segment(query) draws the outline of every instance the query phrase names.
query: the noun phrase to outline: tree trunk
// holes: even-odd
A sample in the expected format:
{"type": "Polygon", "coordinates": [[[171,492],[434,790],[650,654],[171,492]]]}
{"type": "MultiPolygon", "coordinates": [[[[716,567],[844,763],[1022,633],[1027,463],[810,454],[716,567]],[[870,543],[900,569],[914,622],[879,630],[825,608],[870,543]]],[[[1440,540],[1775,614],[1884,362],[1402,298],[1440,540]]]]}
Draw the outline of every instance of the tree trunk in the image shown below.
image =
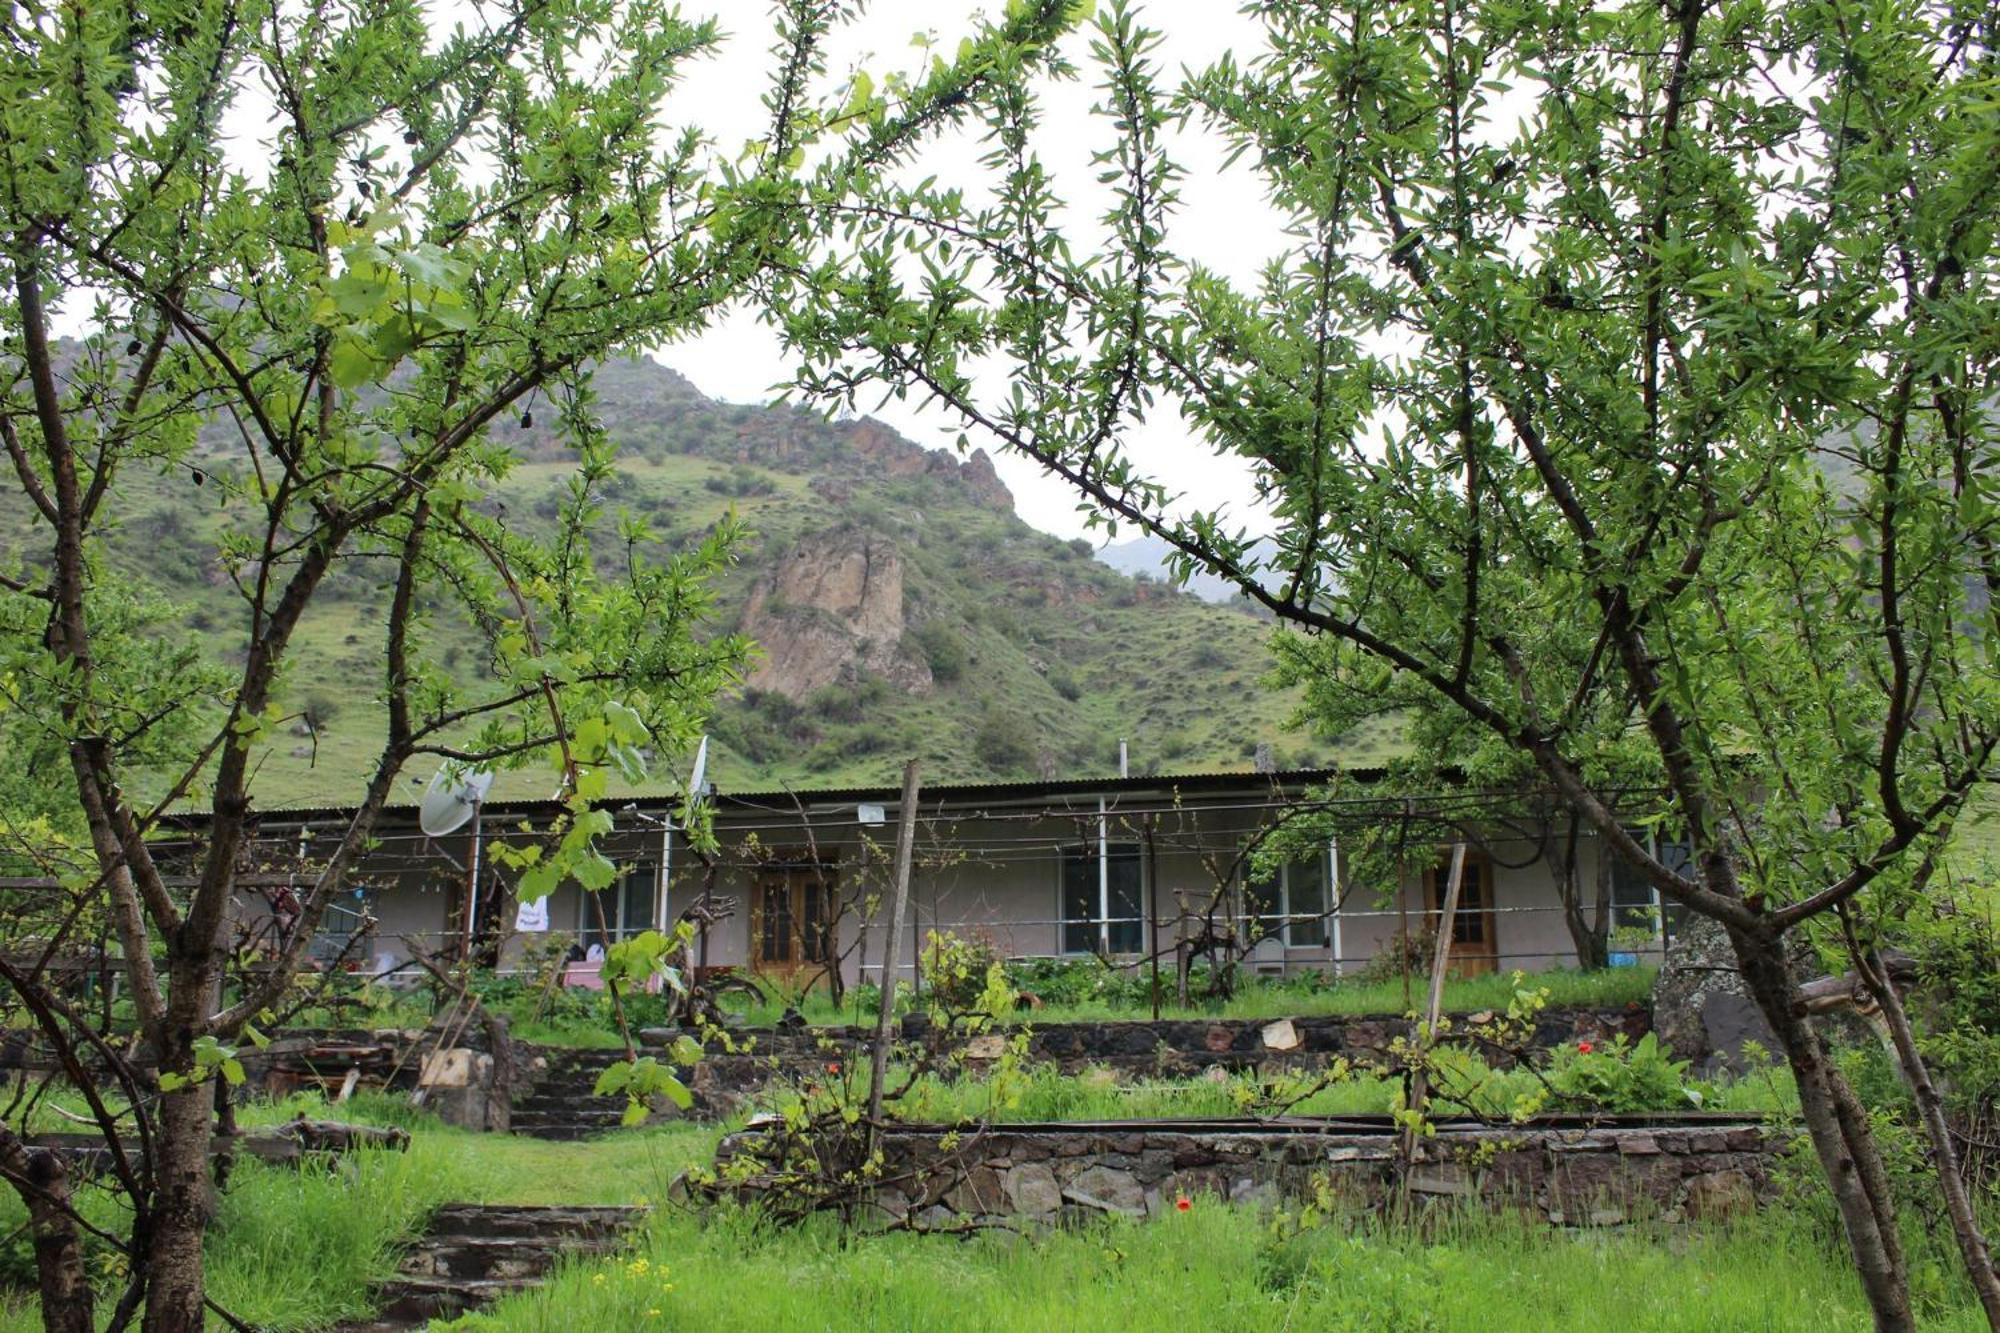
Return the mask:
{"type": "Polygon", "coordinates": [[[95,1333],[93,1295],[84,1261],[81,1234],[70,1208],[72,1195],[67,1164],[57,1151],[29,1149],[13,1132],[0,1127],[0,1163],[27,1208],[35,1258],[43,1329],[48,1333],[95,1333]]]}
{"type": "Polygon", "coordinates": [[[1947,1209],[1965,1266],[1990,1328],[2000,1333],[2000,1280],[1964,1177],[1941,1095],[1918,1048],[1907,1013],[1878,953],[1863,956],[1857,949],[1853,958],[1864,985],[1875,1001],[1904,1076],[1911,1089],[1930,1147],[1947,1209]]]}
{"type": "Polygon", "coordinates": [[[1604,969],[1609,963],[1604,901],[1608,896],[1608,848],[1598,858],[1599,907],[1594,922],[1585,915],[1582,906],[1579,862],[1580,818],[1572,813],[1563,851],[1557,863],[1558,887],[1564,922],[1570,934],[1579,967],[1586,971],[1604,969]]]}
{"type": "MultiPolygon", "coordinates": [[[[214,1093],[203,1082],[192,1082],[160,1097],[154,1146],[155,1208],[148,1257],[148,1289],[141,1333],[200,1333],[204,1326],[203,1237],[214,1210],[214,1192],[209,1169],[214,1093]]],[[[195,1069],[194,1039],[219,1002],[224,959],[221,921],[205,943],[188,938],[187,926],[177,942],[186,953],[173,967],[164,1034],[157,1040],[160,1070],[191,1077],[195,1069]]]]}
{"type": "Polygon", "coordinates": [[[202,1242],[213,1209],[208,1165],[212,1096],[207,1087],[199,1084],[161,1096],[154,1165],[157,1187],[154,1228],[148,1261],[148,1290],[142,1333],[200,1333],[203,1327],[204,1276],[202,1242]]]}
{"type": "Polygon", "coordinates": [[[1842,1103],[1852,1104],[1852,1094],[1830,1062],[1822,1040],[1803,1015],[1781,934],[1744,932],[1732,927],[1729,932],[1747,990],[1771,1025],[1797,1083],[1803,1118],[1838,1210],[1852,1256],[1879,1333],[1914,1333],[1915,1325],[1892,1201],[1878,1192],[1885,1172],[1864,1116],[1856,1120],[1842,1103]]]}

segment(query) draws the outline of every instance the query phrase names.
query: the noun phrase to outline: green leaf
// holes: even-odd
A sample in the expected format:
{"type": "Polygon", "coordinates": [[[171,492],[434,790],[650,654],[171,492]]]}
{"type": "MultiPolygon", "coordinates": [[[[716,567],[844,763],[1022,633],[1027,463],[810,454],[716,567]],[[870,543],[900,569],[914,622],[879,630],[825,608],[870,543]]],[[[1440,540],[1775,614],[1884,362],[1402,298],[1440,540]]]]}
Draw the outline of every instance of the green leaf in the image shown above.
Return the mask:
{"type": "Polygon", "coordinates": [[[593,848],[573,868],[573,876],[584,889],[595,892],[609,887],[618,878],[616,865],[593,848]]]}
{"type": "Polygon", "coordinates": [[[693,1104],[692,1092],[679,1079],[666,1074],[658,1082],[654,1090],[662,1093],[681,1110],[689,1110],[693,1104]]]}
{"type": "Polygon", "coordinates": [[[360,387],[372,381],[377,376],[379,364],[369,346],[351,334],[344,333],[336,338],[329,354],[329,373],[337,387],[350,390],[360,387]]]}
{"type": "Polygon", "coordinates": [[[559,864],[553,862],[544,862],[530,867],[522,873],[516,885],[517,900],[532,903],[543,900],[558,887],[561,877],[559,864]]]}

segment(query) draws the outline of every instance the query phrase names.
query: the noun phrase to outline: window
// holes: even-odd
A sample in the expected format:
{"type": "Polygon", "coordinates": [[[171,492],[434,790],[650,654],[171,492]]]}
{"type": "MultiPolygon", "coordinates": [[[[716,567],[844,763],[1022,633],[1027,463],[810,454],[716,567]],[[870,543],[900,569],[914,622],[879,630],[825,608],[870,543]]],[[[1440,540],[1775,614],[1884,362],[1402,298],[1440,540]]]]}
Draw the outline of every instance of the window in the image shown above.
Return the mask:
{"type": "MultiPolygon", "coordinates": [[[[1643,931],[1656,939],[1671,938],[1679,929],[1686,910],[1678,904],[1663,902],[1655,884],[1639,869],[1614,853],[1611,870],[1612,928],[1643,931]]],[[[1678,876],[1691,880],[1695,875],[1689,843],[1671,835],[1635,828],[1631,834],[1659,861],[1678,876]]]]}
{"type": "Polygon", "coordinates": [[[657,871],[652,865],[641,864],[628,869],[614,884],[596,893],[584,891],[580,894],[578,934],[586,949],[593,945],[607,948],[609,943],[627,939],[653,927],[652,908],[657,886],[657,871]],[[610,928],[608,941],[604,927],[610,928]],[[599,903],[603,914],[600,924],[599,903]]]}
{"type": "Polygon", "coordinates": [[[1245,912],[1254,922],[1256,938],[1281,937],[1287,947],[1324,947],[1328,939],[1328,857],[1323,853],[1285,863],[1274,876],[1252,879],[1245,885],[1245,912]]]}
{"type": "Polygon", "coordinates": [[[1101,886],[1097,843],[1066,849],[1062,854],[1061,882],[1062,950],[1074,954],[1098,952],[1103,935],[1107,934],[1111,953],[1134,953],[1143,950],[1145,937],[1143,876],[1140,846],[1135,843],[1110,843],[1101,886]],[[1108,896],[1108,916],[1100,911],[1100,887],[1108,896]]]}
{"type": "Polygon", "coordinates": [[[328,902],[309,946],[310,956],[323,967],[333,965],[336,961],[368,963],[372,956],[372,934],[369,930],[370,889],[363,886],[351,888],[345,899],[328,902]]]}

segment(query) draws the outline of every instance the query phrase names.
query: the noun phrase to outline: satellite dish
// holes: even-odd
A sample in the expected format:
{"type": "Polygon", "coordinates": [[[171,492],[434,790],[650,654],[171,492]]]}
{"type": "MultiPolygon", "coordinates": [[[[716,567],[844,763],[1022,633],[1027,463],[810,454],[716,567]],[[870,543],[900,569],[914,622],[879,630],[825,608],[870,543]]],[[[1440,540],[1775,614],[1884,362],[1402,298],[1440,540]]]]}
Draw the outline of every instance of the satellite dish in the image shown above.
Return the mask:
{"type": "Polygon", "coordinates": [[[433,777],[419,806],[419,826],[426,835],[443,836],[456,830],[470,820],[494,780],[491,772],[468,770],[456,765],[445,765],[433,777]]]}
{"type": "Polygon", "coordinates": [[[699,743],[688,786],[688,803],[690,808],[699,803],[705,793],[704,782],[708,751],[708,737],[704,734],[699,743]]]}

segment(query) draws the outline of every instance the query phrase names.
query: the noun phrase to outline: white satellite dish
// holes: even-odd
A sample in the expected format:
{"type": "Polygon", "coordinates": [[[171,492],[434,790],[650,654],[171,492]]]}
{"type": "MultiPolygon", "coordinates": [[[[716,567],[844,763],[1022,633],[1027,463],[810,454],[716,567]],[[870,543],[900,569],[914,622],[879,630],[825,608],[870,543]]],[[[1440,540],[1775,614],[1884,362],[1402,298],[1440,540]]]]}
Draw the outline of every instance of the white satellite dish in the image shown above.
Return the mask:
{"type": "Polygon", "coordinates": [[[698,804],[705,794],[704,782],[708,753],[708,738],[705,733],[699,743],[688,786],[688,803],[690,808],[698,804]]]}
{"type": "Polygon", "coordinates": [[[419,806],[419,826],[426,835],[443,836],[461,827],[473,816],[493,781],[493,773],[448,764],[440,769],[428,786],[419,806]]]}

